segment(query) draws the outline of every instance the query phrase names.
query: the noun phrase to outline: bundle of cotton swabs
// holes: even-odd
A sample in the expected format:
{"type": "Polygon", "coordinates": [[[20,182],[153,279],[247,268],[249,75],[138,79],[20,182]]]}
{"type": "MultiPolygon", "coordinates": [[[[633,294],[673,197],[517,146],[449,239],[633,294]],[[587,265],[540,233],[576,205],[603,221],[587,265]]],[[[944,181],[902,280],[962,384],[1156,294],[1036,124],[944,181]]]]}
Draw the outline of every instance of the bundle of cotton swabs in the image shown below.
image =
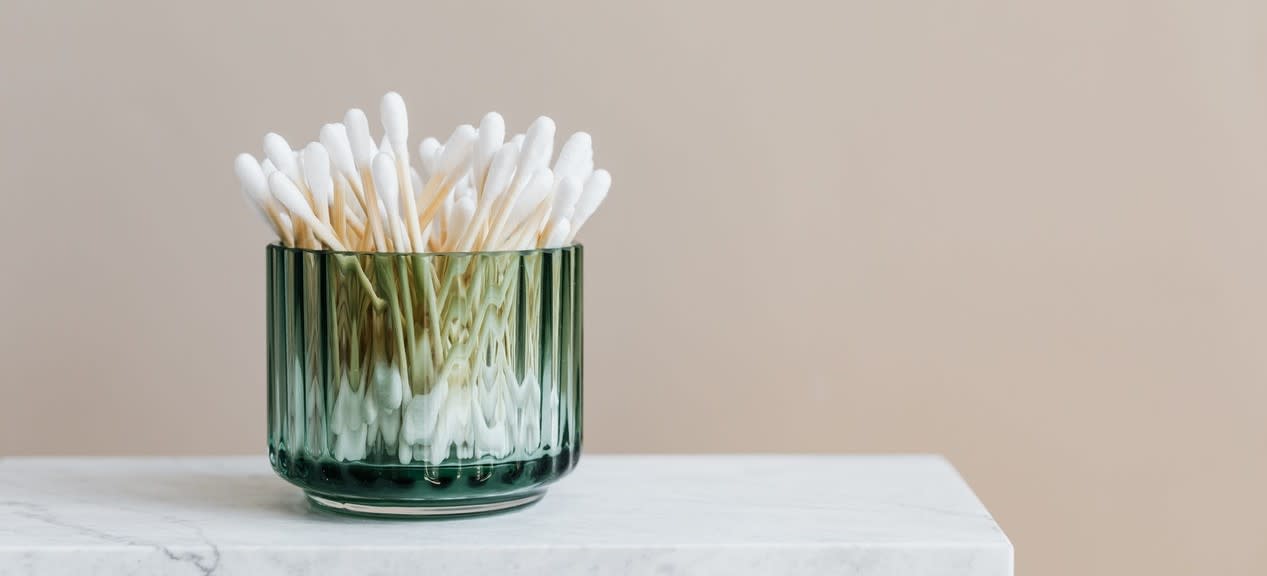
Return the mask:
{"type": "Polygon", "coordinates": [[[565,141],[551,168],[556,125],[549,117],[538,117],[525,132],[506,140],[504,119],[494,111],[484,116],[477,128],[465,124],[457,127],[444,143],[429,137],[419,142],[417,164],[411,163],[406,106],[400,95],[391,91],[382,98],[380,115],[385,136],[376,144],[364,111],[349,109],[342,123],[327,124],[320,129],[319,140],[295,151],[283,137],[273,132],[264,136],[264,161],[244,152],[236,158],[235,169],[245,194],[286,246],[339,251],[374,252],[468,252],[551,248],[569,245],[606,196],[612,180],[607,170],[594,170],[592,142],[587,132],[576,132],[565,141]]]}

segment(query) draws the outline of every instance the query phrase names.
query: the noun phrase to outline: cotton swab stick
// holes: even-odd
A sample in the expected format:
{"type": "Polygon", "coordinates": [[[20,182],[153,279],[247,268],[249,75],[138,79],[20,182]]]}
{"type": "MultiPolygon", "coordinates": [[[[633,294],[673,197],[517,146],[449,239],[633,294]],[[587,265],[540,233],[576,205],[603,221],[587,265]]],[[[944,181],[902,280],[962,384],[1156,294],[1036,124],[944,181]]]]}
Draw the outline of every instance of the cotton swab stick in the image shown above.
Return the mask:
{"type": "Polygon", "coordinates": [[[512,178],[518,161],[519,151],[519,146],[512,141],[502,146],[494,157],[493,161],[490,165],[483,192],[477,200],[477,210],[472,222],[461,236],[457,246],[458,251],[470,251],[474,245],[480,233],[488,214],[504,193],[512,178]]]}
{"type": "Polygon", "coordinates": [[[383,199],[392,240],[398,253],[410,251],[410,240],[405,236],[401,219],[401,201],[402,191],[398,186],[396,160],[388,152],[379,152],[372,161],[372,175],[376,194],[383,199]]]}
{"type": "Polygon", "coordinates": [[[567,241],[571,242],[579,230],[588,220],[607,195],[611,184],[611,175],[605,170],[600,169],[595,171],[586,182],[581,195],[577,202],[572,222],[571,231],[567,241]]]}
{"type": "Polygon", "coordinates": [[[332,167],[350,183],[359,200],[363,202],[363,196],[360,187],[360,180],[349,139],[347,128],[341,123],[331,123],[323,126],[319,135],[319,140],[327,150],[332,167]]]}
{"type": "Polygon", "coordinates": [[[470,167],[471,155],[477,136],[474,127],[465,124],[456,128],[446,143],[423,196],[428,204],[418,217],[421,226],[428,226],[442,204],[445,193],[459,181],[470,167]]]}
{"type": "MultiPolygon", "coordinates": [[[[545,169],[538,171],[523,189],[513,207],[508,208],[508,216],[505,220],[504,229],[515,230],[530,214],[534,213],[542,202],[552,191],[554,176],[551,170],[545,169]]],[[[534,227],[534,234],[540,230],[534,227]]]]}
{"type": "Polygon", "coordinates": [[[505,120],[494,111],[482,117],[478,130],[468,124],[457,127],[446,142],[427,137],[417,145],[418,161],[413,166],[408,150],[408,114],[400,94],[389,92],[381,99],[382,140],[377,142],[363,110],[348,109],[341,123],[323,124],[317,141],[295,150],[276,132],[265,136],[262,162],[246,154],[234,162],[246,196],[286,244],[317,248],[337,244],[356,250],[389,251],[482,250],[557,245],[570,241],[606,197],[611,182],[609,173],[594,170],[592,137],[586,132],[573,132],[552,160],[556,127],[549,117],[537,117],[523,134],[515,134],[507,142],[505,120]]]}
{"type": "Polygon", "coordinates": [[[344,122],[363,191],[368,225],[374,241],[374,246],[380,251],[386,250],[386,241],[377,208],[378,201],[373,190],[370,174],[372,159],[379,152],[369,130],[368,120],[362,110],[353,107],[345,115],[344,122]]]}
{"type": "Polygon", "coordinates": [[[552,153],[555,130],[554,122],[546,116],[540,116],[531,124],[523,142],[516,171],[507,193],[495,208],[490,217],[489,231],[485,238],[485,242],[498,240],[503,226],[521,191],[538,169],[546,166],[552,153]]]}
{"type": "Polygon", "coordinates": [[[381,101],[381,119],[385,132],[385,136],[391,144],[395,157],[401,214],[404,219],[410,242],[419,251],[424,251],[414,194],[414,188],[407,144],[408,128],[408,120],[407,111],[402,97],[397,92],[388,92],[381,101]]]}
{"type": "Polygon", "coordinates": [[[278,216],[282,231],[282,236],[286,244],[287,245],[292,247],[295,245],[294,234],[294,226],[291,219],[287,213],[279,211],[278,216]]]}
{"type": "Polygon", "coordinates": [[[549,233],[541,247],[548,248],[557,248],[563,246],[571,232],[570,223],[567,219],[562,219],[553,223],[549,233]]]}
{"type": "Polygon", "coordinates": [[[303,221],[316,237],[336,251],[345,251],[344,246],[335,235],[329,225],[320,221],[300,192],[296,185],[281,172],[274,172],[268,179],[269,187],[272,194],[295,217],[303,221]]]}
{"type": "MultiPolygon", "coordinates": [[[[582,182],[574,176],[567,176],[561,180],[555,190],[555,196],[552,209],[546,227],[542,232],[543,236],[549,238],[560,221],[570,221],[574,214],[577,201],[582,193],[582,182]]],[[[559,178],[556,173],[556,181],[559,178]]]]}
{"type": "Polygon", "coordinates": [[[453,208],[453,212],[449,226],[449,237],[442,249],[450,251],[457,249],[456,242],[471,224],[476,210],[476,202],[474,196],[465,196],[457,202],[453,208]]]}
{"type": "Polygon", "coordinates": [[[556,131],[554,122],[549,117],[541,116],[532,123],[523,142],[515,178],[511,186],[512,192],[526,184],[528,179],[539,169],[547,166],[553,149],[553,141],[556,131]]]}
{"type": "Polygon", "coordinates": [[[364,174],[369,170],[374,156],[378,151],[377,146],[371,136],[367,117],[363,111],[353,107],[347,111],[344,118],[344,123],[355,163],[359,174],[364,174]]]}
{"type": "Polygon", "coordinates": [[[316,213],[324,223],[331,224],[330,206],[334,198],[334,186],[330,168],[330,159],[325,147],[321,143],[314,142],[307,145],[303,150],[303,170],[306,183],[310,190],[316,206],[316,213]]]}
{"type": "Polygon", "coordinates": [[[473,187],[477,190],[482,190],[489,166],[494,156],[504,142],[505,136],[505,126],[504,119],[497,112],[488,112],[480,122],[478,133],[479,139],[475,149],[472,170],[473,187]]]}
{"type": "MultiPolygon", "coordinates": [[[[553,182],[553,172],[548,168],[542,168],[535,171],[530,178],[525,179],[526,183],[518,187],[513,184],[501,202],[501,207],[498,212],[490,217],[490,228],[485,242],[495,246],[503,239],[502,235],[520,197],[526,190],[542,188],[548,192],[553,182]]],[[[521,156],[515,180],[519,180],[518,169],[523,169],[525,164],[523,156],[521,156]]],[[[511,229],[513,229],[519,222],[511,222],[511,229]]],[[[536,208],[535,204],[528,209],[536,208]]]]}
{"type": "Polygon", "coordinates": [[[538,231],[541,221],[545,219],[550,208],[550,203],[544,200],[534,209],[532,213],[520,223],[518,227],[514,228],[507,238],[498,243],[487,245],[485,249],[496,250],[516,250],[532,248],[538,244],[538,231]]]}
{"type": "Polygon", "coordinates": [[[247,197],[250,202],[266,220],[286,245],[293,246],[294,242],[289,226],[285,226],[280,217],[279,212],[270,194],[266,177],[259,162],[250,154],[242,153],[235,160],[235,172],[247,197]]]}

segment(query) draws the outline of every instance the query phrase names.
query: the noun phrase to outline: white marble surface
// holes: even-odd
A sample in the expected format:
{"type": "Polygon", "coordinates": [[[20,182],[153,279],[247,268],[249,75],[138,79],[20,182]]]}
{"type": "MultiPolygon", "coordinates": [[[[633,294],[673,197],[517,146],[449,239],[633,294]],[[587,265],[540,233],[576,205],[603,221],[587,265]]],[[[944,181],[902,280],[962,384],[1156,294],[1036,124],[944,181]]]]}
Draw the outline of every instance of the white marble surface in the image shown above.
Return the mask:
{"type": "Polygon", "coordinates": [[[588,456],[536,506],[507,514],[463,520],[419,521],[357,519],[311,509],[299,491],[275,476],[262,456],[162,459],[0,459],[0,574],[209,574],[232,575],[309,574],[715,574],[1012,575],[1013,555],[1010,541],[946,460],[935,456],[588,456]]]}

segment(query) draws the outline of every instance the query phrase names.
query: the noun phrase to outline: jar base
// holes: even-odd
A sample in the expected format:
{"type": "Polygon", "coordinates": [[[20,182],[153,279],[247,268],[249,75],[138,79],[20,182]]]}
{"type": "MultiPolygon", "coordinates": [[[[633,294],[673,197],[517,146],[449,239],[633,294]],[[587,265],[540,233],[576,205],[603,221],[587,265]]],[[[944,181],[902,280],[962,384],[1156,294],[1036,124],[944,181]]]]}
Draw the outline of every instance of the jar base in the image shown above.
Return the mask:
{"type": "Polygon", "coordinates": [[[545,489],[526,493],[517,494],[508,498],[491,500],[459,501],[451,503],[421,502],[417,503],[396,501],[379,503],[340,500],[335,497],[309,492],[305,493],[310,502],[319,508],[345,514],[376,517],[393,518],[435,519],[482,515],[509,511],[528,506],[540,500],[545,494],[545,489]]]}

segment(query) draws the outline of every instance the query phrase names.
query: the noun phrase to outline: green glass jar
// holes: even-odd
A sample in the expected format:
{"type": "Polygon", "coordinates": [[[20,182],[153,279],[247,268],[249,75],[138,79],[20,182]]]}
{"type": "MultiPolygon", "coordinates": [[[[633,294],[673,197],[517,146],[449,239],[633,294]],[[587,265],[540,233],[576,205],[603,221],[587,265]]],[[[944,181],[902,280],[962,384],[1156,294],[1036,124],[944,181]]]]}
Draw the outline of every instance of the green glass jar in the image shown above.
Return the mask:
{"type": "Polygon", "coordinates": [[[268,433],[270,460],[276,473],[304,490],[311,501],[323,507],[360,514],[403,516],[448,516],[497,511],[530,504],[578,462],[582,436],[582,246],[527,251],[436,254],[335,253],[269,245],[268,250],[268,433]]]}

